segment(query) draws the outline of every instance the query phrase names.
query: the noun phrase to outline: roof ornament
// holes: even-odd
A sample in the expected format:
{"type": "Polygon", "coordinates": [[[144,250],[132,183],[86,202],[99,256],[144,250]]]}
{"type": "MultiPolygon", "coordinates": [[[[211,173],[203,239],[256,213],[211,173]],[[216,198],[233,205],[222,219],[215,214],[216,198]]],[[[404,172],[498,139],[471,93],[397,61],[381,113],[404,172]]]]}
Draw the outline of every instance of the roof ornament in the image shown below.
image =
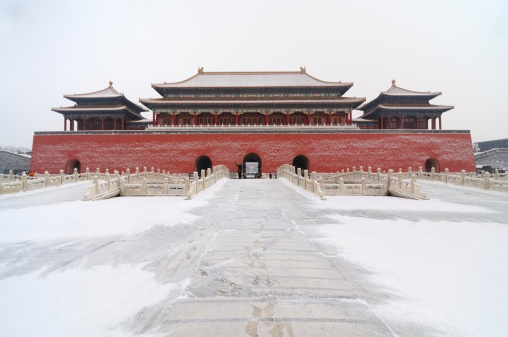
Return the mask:
{"type": "Polygon", "coordinates": [[[113,81],[110,80],[109,83],[109,87],[111,88],[113,84],[113,81]]]}
{"type": "Polygon", "coordinates": [[[306,74],[306,68],[304,67],[300,67],[300,73],[305,74],[306,74]]]}
{"type": "Polygon", "coordinates": [[[396,81],[394,78],[392,81],[392,86],[395,86],[396,81]]]}
{"type": "Polygon", "coordinates": [[[198,67],[198,74],[203,74],[204,70],[204,68],[202,67],[198,67]]]}

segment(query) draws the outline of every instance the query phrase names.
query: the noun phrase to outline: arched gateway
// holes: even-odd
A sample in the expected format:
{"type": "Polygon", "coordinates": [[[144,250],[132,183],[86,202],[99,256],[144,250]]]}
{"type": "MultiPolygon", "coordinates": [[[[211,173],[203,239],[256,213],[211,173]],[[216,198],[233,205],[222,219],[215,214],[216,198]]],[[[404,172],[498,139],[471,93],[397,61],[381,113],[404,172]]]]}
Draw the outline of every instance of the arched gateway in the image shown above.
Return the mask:
{"type": "Polygon", "coordinates": [[[260,157],[260,156],[255,153],[249,153],[243,158],[243,162],[244,174],[246,178],[255,178],[256,176],[261,177],[262,173],[262,161],[260,157]],[[256,167],[257,165],[257,169],[256,171],[256,167]]]}
{"type": "Polygon", "coordinates": [[[210,158],[208,156],[202,155],[195,160],[195,169],[198,173],[200,177],[201,175],[201,170],[205,170],[206,171],[209,167],[211,170],[212,166],[212,162],[210,158]]]}
{"type": "Polygon", "coordinates": [[[66,164],[66,174],[71,174],[73,173],[75,168],[76,168],[79,174],[81,171],[81,163],[76,159],[70,159],[66,164]]]}
{"type": "Polygon", "coordinates": [[[295,168],[296,169],[301,168],[302,173],[302,175],[304,170],[309,170],[309,166],[310,162],[308,158],[306,156],[302,155],[297,155],[293,160],[292,164],[295,168]]]}
{"type": "Polygon", "coordinates": [[[425,172],[431,172],[432,167],[434,167],[435,171],[435,173],[440,173],[440,164],[437,158],[428,158],[425,163],[425,172]]]}

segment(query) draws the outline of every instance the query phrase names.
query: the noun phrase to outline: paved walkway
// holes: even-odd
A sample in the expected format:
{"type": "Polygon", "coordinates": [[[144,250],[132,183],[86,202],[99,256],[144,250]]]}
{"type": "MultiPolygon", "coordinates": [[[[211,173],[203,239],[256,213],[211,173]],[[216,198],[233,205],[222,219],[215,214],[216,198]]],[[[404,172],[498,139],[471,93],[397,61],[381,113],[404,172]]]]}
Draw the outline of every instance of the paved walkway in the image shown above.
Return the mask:
{"type": "Polygon", "coordinates": [[[175,253],[159,260],[150,267],[157,274],[159,279],[176,282],[190,278],[189,297],[174,303],[161,303],[141,311],[133,322],[132,329],[134,333],[156,332],[163,336],[171,331],[171,336],[282,336],[394,336],[390,328],[378,318],[348,280],[348,265],[317,245],[306,233],[305,227],[316,225],[301,207],[309,201],[278,180],[228,180],[208,206],[200,210],[207,214],[186,239],[186,244],[175,253]]]}

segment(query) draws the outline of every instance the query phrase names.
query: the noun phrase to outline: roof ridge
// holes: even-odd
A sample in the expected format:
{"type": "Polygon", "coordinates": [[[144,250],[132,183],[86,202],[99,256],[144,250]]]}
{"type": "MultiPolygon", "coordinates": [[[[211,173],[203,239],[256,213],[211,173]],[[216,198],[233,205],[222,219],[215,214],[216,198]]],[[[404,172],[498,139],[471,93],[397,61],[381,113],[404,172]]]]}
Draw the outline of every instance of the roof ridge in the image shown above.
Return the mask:
{"type": "Polygon", "coordinates": [[[381,92],[384,93],[390,93],[390,90],[394,89],[394,88],[402,90],[410,93],[421,94],[430,94],[428,95],[437,94],[443,94],[440,92],[430,92],[432,91],[422,92],[416,91],[403,88],[395,84],[395,80],[392,80],[392,85],[388,90],[384,91],[381,92]]]}
{"type": "Polygon", "coordinates": [[[112,86],[113,82],[111,81],[109,81],[109,86],[103,89],[87,93],[77,94],[66,94],[63,96],[67,98],[69,96],[74,97],[79,96],[83,96],[95,94],[102,92],[103,92],[109,89],[118,95],[125,95],[122,93],[120,93],[112,86]]]}

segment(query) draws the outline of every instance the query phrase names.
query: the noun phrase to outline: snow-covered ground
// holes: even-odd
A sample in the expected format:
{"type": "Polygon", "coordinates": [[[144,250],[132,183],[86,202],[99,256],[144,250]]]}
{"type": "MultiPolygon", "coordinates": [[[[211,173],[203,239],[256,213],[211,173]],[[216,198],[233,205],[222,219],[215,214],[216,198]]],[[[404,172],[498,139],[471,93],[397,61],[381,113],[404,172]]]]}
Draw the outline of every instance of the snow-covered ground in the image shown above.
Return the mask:
{"type": "MultiPolygon", "coordinates": [[[[125,328],[142,309],[169,298],[171,302],[188,296],[186,291],[191,279],[175,280],[158,271],[160,256],[179,250],[197,222],[213,210],[206,210],[211,200],[227,181],[223,180],[190,201],[177,197],[126,197],[94,202],[79,201],[89,184],[79,184],[55,190],[59,193],[33,192],[26,203],[18,196],[1,196],[0,204],[0,336],[125,336],[129,330],[125,328]],[[158,233],[165,233],[163,250],[158,233]]],[[[405,323],[431,327],[429,334],[437,336],[506,336],[508,332],[508,202],[508,194],[450,187],[435,183],[422,183],[431,201],[417,201],[388,197],[329,197],[324,201],[280,179],[272,183],[282,183],[308,198],[301,211],[312,216],[317,225],[302,228],[317,244],[334,248],[337,254],[364,271],[365,282],[350,281],[360,294],[370,286],[388,294],[385,300],[374,300],[368,304],[387,325],[401,326],[405,323]]]]}

